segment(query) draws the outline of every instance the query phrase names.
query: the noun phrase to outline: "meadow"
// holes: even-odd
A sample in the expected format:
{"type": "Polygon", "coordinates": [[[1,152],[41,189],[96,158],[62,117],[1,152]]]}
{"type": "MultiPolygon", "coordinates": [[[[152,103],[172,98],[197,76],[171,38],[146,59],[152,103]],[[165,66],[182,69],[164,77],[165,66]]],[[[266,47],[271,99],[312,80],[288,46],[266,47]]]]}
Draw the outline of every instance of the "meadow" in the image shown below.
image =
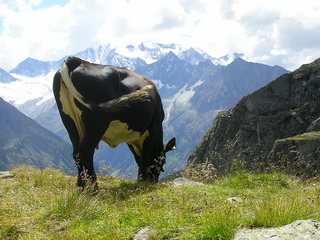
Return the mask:
{"type": "Polygon", "coordinates": [[[83,190],[75,186],[76,177],[65,175],[59,171],[52,169],[41,170],[29,167],[23,166],[13,170],[14,178],[0,180],[0,239],[73,239],[132,239],[139,230],[147,227],[151,227],[150,239],[232,239],[237,228],[276,227],[285,225],[301,219],[314,219],[320,221],[320,179],[312,179],[305,181],[280,173],[262,174],[250,174],[244,170],[240,170],[228,176],[220,177],[216,180],[201,186],[185,186],[173,187],[171,181],[159,184],[148,184],[119,178],[99,176],[99,191],[94,191],[90,189],[83,190]],[[236,196],[242,200],[232,204],[225,199],[236,196]]]}

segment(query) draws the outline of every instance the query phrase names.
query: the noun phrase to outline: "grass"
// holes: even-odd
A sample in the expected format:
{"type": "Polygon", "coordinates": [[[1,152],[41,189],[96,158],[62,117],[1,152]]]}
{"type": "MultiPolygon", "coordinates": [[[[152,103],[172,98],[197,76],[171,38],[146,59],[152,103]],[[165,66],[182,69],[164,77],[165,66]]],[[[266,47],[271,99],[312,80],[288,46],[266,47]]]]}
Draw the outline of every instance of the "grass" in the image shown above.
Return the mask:
{"type": "Polygon", "coordinates": [[[99,177],[99,192],[82,191],[75,186],[76,178],[65,176],[59,171],[50,169],[40,170],[28,167],[22,167],[12,170],[16,177],[12,179],[0,179],[0,239],[131,239],[140,230],[146,227],[151,227],[151,239],[232,239],[238,227],[272,227],[285,225],[300,219],[311,219],[320,220],[320,189],[319,178],[303,182],[279,173],[251,175],[242,170],[227,177],[222,177],[213,183],[194,187],[172,187],[170,182],[156,185],[135,182],[123,179],[108,177],[99,177]],[[235,196],[240,197],[242,201],[231,204],[226,199],[235,196]]]}
{"type": "Polygon", "coordinates": [[[300,141],[315,140],[320,140],[320,132],[316,131],[312,132],[309,132],[297,135],[293,137],[289,137],[284,139],[279,139],[276,141],[281,142],[288,140],[300,141]]]}

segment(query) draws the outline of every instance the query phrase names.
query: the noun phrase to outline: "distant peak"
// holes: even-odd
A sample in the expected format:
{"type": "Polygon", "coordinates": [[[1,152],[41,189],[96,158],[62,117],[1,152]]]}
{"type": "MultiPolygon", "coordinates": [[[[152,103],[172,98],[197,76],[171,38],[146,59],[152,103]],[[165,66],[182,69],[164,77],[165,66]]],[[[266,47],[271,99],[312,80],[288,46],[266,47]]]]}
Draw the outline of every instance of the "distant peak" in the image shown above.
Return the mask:
{"type": "Polygon", "coordinates": [[[143,42],[137,47],[142,51],[146,51],[144,50],[150,49],[159,48],[156,43],[149,41],[145,42],[143,42]]]}
{"type": "Polygon", "coordinates": [[[237,59],[240,59],[244,57],[244,54],[242,53],[231,53],[233,54],[228,54],[218,58],[219,59],[216,59],[212,62],[216,65],[221,65],[226,66],[233,62],[237,59]]]}
{"type": "Polygon", "coordinates": [[[131,52],[134,51],[135,47],[132,45],[127,45],[126,48],[127,49],[131,52]]]}
{"type": "Polygon", "coordinates": [[[163,58],[167,59],[171,59],[169,60],[176,59],[180,59],[176,54],[171,51],[167,52],[169,53],[163,58]]]}
{"type": "Polygon", "coordinates": [[[164,44],[158,43],[156,44],[162,48],[167,49],[176,49],[176,45],[174,43],[168,44],[164,44]]]}
{"type": "Polygon", "coordinates": [[[4,83],[12,82],[18,79],[15,78],[10,74],[1,68],[0,69],[0,82],[6,82],[4,83]]]}

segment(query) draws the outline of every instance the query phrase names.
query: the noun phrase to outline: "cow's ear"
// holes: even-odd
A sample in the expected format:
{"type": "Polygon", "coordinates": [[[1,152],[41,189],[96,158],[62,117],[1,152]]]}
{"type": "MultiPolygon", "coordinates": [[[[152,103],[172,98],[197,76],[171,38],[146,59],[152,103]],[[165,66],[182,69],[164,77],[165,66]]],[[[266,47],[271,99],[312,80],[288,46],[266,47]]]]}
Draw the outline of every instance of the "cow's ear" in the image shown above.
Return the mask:
{"type": "Polygon", "coordinates": [[[176,140],[177,139],[173,138],[166,144],[165,148],[165,152],[176,150],[176,140]]]}

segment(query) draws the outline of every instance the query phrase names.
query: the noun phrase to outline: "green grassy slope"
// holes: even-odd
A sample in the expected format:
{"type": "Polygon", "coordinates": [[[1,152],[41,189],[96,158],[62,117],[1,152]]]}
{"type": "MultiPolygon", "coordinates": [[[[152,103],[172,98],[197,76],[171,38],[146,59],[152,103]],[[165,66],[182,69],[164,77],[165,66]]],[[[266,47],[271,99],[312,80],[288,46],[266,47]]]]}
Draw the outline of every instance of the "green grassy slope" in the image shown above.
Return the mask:
{"type": "Polygon", "coordinates": [[[99,192],[82,191],[75,186],[76,178],[63,175],[60,171],[50,169],[40,170],[27,167],[19,167],[12,172],[17,176],[11,179],[0,179],[0,239],[131,239],[140,229],[150,226],[152,230],[151,239],[232,239],[236,228],[243,227],[265,227],[286,225],[300,219],[310,219],[320,220],[320,188],[319,179],[310,180],[305,183],[281,174],[269,174],[251,175],[242,171],[230,176],[222,178],[211,184],[206,184],[202,186],[178,187],[173,187],[171,182],[153,185],[108,177],[99,177],[99,192]],[[225,200],[234,196],[240,197],[243,201],[232,204],[225,200]]]}

